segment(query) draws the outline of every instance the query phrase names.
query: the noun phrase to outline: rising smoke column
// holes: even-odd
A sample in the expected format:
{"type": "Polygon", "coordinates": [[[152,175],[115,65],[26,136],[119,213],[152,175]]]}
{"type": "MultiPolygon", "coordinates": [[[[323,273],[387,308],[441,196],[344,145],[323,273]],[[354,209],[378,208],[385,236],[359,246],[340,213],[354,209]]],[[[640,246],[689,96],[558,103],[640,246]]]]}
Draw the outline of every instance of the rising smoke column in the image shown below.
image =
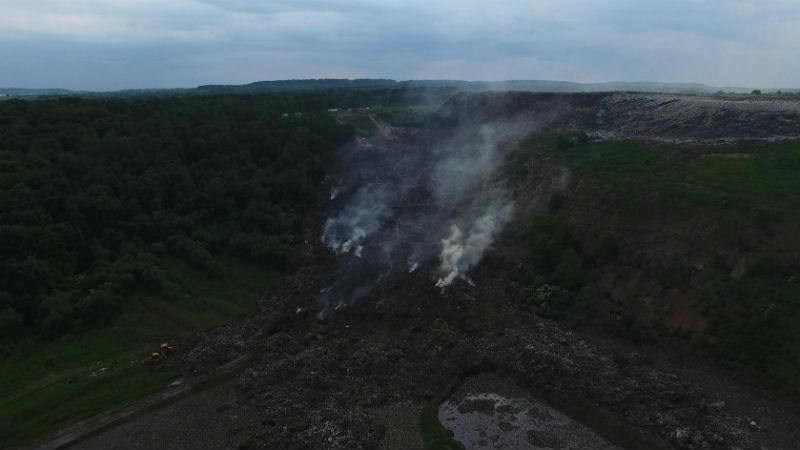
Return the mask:
{"type": "Polygon", "coordinates": [[[507,222],[511,219],[513,208],[513,203],[508,203],[500,208],[491,207],[487,213],[475,220],[472,224],[468,234],[463,233],[457,225],[451,225],[450,235],[441,241],[442,249],[440,255],[440,264],[439,271],[442,275],[435,284],[442,288],[449,286],[457,277],[465,277],[467,272],[479,262],[483,254],[493,243],[507,222]]]}
{"type": "Polygon", "coordinates": [[[379,230],[384,220],[393,214],[391,210],[385,203],[389,195],[389,191],[381,187],[375,188],[371,186],[361,188],[356,194],[352,202],[339,214],[334,218],[328,219],[325,224],[321,241],[333,252],[337,254],[348,253],[352,251],[355,256],[362,257],[363,244],[367,237],[379,230]]]}
{"type": "Polygon", "coordinates": [[[513,209],[502,168],[521,139],[540,126],[525,117],[474,119],[470,116],[464,121],[435,123],[402,139],[373,138],[356,142],[341,154],[340,165],[343,169],[337,184],[338,196],[330,201],[339,206],[326,223],[320,240],[337,256],[338,268],[322,299],[323,311],[331,311],[364,298],[378,284],[388,280],[399,282],[410,273],[429,277],[431,284],[445,288],[460,278],[469,281],[468,272],[478,264],[485,251],[490,248],[512,217],[513,209]]]}

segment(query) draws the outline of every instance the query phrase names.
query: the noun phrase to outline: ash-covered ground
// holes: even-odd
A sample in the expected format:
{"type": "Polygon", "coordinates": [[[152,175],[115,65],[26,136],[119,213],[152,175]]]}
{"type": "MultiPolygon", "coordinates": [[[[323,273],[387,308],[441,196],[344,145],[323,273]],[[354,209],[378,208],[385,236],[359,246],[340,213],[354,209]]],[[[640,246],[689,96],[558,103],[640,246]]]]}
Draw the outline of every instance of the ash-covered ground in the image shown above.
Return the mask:
{"type": "MultiPolygon", "coordinates": [[[[546,128],[584,130],[592,136],[678,141],[723,141],[733,139],[784,139],[800,137],[800,106],[797,102],[627,94],[554,94],[487,93],[455,96],[421,131],[379,127],[382,132],[343,149],[341,160],[320,193],[318,213],[308,219],[302,268],[262,303],[257,316],[205,334],[184,359],[184,373],[190,379],[246,354],[253,358],[236,378],[204,394],[206,402],[188,398],[83,442],[77,448],[422,448],[420,415],[424,406],[443,401],[464,380],[488,374],[584,424],[610,445],[632,449],[793,449],[800,440],[800,416],[796,407],[759,388],[738,383],[712,364],[659,347],[638,346],[589,332],[579,333],[537,316],[521,299],[514,278],[514,228],[540,211],[550,191],[569,182],[569,174],[559,167],[542,167],[522,192],[510,189],[504,171],[518,141],[546,128]],[[132,440],[139,435],[164,435],[164,439],[132,440]]],[[[544,434],[552,448],[574,441],[557,429],[544,434]]]]}

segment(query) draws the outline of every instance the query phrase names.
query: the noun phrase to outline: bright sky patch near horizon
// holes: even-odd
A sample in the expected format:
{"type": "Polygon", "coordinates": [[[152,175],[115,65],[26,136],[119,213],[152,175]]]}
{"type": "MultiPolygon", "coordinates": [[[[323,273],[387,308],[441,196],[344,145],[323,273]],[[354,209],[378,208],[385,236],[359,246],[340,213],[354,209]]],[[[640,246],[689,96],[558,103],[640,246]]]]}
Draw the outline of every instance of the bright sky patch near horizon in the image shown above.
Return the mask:
{"type": "Polygon", "coordinates": [[[800,88],[800,0],[493,0],[274,0],[2,0],[0,7],[0,87],[59,88],[94,90],[189,87],[205,84],[239,84],[268,79],[329,78],[454,79],[477,80],[542,79],[585,82],[630,81],[697,82],[713,85],[771,88],[800,88]]]}

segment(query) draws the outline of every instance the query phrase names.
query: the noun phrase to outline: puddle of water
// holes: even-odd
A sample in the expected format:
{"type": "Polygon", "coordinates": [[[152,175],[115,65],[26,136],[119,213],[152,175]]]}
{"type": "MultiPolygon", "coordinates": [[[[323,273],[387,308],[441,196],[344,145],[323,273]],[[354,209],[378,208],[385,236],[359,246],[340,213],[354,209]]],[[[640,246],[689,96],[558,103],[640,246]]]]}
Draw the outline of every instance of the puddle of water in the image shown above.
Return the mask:
{"type": "Polygon", "coordinates": [[[439,420],[443,425],[454,433],[456,439],[463,443],[468,450],[475,449],[568,450],[623,450],[612,444],[581,423],[515,389],[510,392],[499,393],[489,389],[484,383],[474,383],[453,395],[439,407],[439,420]]]}

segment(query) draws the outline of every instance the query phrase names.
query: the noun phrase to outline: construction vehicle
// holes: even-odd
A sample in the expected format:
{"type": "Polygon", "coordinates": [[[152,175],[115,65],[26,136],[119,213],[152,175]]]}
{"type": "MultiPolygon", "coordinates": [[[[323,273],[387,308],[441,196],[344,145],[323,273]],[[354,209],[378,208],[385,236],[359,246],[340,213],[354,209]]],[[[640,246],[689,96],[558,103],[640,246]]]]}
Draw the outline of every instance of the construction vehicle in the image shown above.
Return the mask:
{"type": "Polygon", "coordinates": [[[172,354],[176,351],[175,347],[167,343],[162,343],[159,348],[159,351],[151,353],[151,354],[143,359],[142,364],[149,366],[159,365],[165,361],[166,361],[168,355],[172,354]]]}

